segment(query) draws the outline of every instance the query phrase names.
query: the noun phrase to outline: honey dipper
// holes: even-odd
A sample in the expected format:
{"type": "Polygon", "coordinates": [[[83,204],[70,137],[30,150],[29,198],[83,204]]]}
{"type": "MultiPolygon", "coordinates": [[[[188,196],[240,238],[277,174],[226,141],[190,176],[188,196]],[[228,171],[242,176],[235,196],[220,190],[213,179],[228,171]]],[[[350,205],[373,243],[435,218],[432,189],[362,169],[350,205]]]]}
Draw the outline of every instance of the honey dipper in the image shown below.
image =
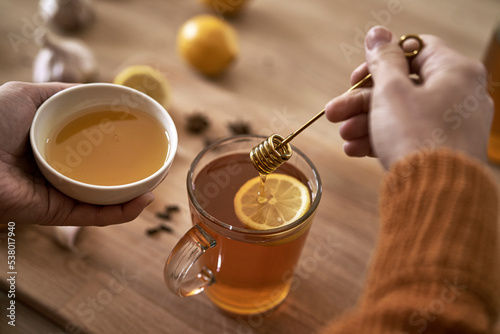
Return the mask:
{"type": "MultiPolygon", "coordinates": [[[[270,136],[253,148],[250,153],[251,160],[255,168],[262,174],[270,174],[278,168],[292,156],[292,149],[289,142],[309,126],[322,116],[325,114],[325,108],[294,132],[289,135],[285,138],[278,134],[274,134],[270,136]]],[[[401,37],[399,43],[400,47],[403,48],[403,44],[408,40],[416,40],[418,46],[413,51],[405,52],[405,57],[409,60],[413,59],[420,52],[424,45],[423,40],[417,35],[410,34],[401,37]]],[[[362,86],[370,80],[371,80],[371,74],[367,74],[366,76],[351,87],[347,92],[351,91],[362,86]]]]}

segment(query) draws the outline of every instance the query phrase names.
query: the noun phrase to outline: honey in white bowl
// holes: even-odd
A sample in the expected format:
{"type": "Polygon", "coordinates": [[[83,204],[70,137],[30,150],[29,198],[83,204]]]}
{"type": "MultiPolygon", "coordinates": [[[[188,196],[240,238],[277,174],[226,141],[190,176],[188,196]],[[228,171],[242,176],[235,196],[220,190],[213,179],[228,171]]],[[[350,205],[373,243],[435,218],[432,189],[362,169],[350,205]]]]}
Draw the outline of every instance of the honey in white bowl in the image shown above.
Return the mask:
{"type": "Polygon", "coordinates": [[[45,146],[45,159],[52,167],[62,174],[77,181],[94,185],[111,186],[132,183],[143,179],[153,174],[163,166],[167,158],[169,149],[169,139],[166,131],[160,123],[147,113],[137,109],[129,109],[125,111],[114,111],[107,107],[95,107],[77,113],[61,122],[48,136],[45,146]]]}

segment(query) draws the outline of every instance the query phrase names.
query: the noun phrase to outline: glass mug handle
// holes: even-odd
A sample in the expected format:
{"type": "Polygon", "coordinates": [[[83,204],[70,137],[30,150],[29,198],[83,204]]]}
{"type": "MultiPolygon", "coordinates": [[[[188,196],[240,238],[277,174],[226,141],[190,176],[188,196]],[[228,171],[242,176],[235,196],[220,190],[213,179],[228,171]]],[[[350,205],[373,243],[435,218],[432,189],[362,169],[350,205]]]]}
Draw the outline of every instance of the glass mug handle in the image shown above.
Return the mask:
{"type": "Polygon", "coordinates": [[[164,279],[166,284],[171,291],[182,297],[187,297],[195,295],[202,292],[205,288],[215,282],[215,278],[212,272],[206,267],[201,268],[200,272],[194,277],[188,279],[186,276],[196,262],[204,253],[208,249],[216,246],[216,240],[199,225],[194,225],[178,242],[170,254],[166,262],[164,270],[164,279]]]}

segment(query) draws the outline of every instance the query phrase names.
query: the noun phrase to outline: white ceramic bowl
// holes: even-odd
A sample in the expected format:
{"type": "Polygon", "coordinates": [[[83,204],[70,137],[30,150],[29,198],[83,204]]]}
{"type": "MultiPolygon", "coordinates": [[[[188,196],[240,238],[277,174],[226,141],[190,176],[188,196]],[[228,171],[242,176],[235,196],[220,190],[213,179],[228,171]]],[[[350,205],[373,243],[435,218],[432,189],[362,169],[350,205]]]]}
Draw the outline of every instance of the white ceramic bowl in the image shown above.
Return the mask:
{"type": "Polygon", "coordinates": [[[52,185],[67,195],[80,201],[93,204],[108,205],[126,202],[156,187],[166,176],[174,159],[178,143],[178,138],[175,124],[166,110],[152,98],[136,90],[123,86],[104,83],[94,83],[75,86],[57,93],[45,101],[39,108],[34,117],[30,131],[30,140],[34,156],[38,166],[43,174],[52,185]],[[168,155],[162,167],[153,174],[139,181],[123,185],[109,186],[94,185],[80,182],[63,175],[45,161],[45,142],[52,129],[63,120],[78,111],[99,106],[111,106],[113,110],[125,111],[129,108],[139,109],[152,115],[165,129],[169,138],[169,148],[168,155]]]}

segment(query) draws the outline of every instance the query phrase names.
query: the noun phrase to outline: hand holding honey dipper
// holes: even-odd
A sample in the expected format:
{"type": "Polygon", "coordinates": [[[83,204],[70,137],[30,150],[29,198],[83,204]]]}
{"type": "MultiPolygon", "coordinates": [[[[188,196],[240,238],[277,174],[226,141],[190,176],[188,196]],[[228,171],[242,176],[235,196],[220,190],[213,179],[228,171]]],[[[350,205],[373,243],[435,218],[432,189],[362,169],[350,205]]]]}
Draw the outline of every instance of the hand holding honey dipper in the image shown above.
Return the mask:
{"type": "Polygon", "coordinates": [[[250,155],[256,169],[263,174],[271,173],[292,156],[292,150],[289,142],[324,114],[331,122],[344,122],[340,130],[341,137],[346,141],[344,148],[347,155],[356,157],[371,156],[378,156],[383,166],[387,169],[394,162],[413,150],[425,147],[434,148],[445,144],[466,152],[484,161],[486,154],[485,139],[488,133],[487,122],[492,116],[492,102],[487,93],[484,68],[479,64],[454,52],[438,39],[432,36],[404,35],[397,41],[389,30],[383,27],[373,27],[366,37],[367,61],[354,70],[351,77],[352,87],[345,93],[331,100],[324,109],[297,130],[285,138],[278,135],[271,136],[253,149],[250,155]],[[485,119],[483,123],[471,122],[463,129],[472,132],[471,140],[463,144],[460,132],[447,130],[461,127],[462,120],[469,117],[470,111],[464,110],[467,95],[455,94],[461,91],[477,95],[478,105],[473,107],[481,112],[473,116],[485,119]],[[439,99],[430,98],[434,90],[436,95],[446,94],[439,99]],[[437,88],[443,91],[438,93],[437,88]]]}
{"type": "Polygon", "coordinates": [[[463,56],[450,48],[440,39],[434,36],[425,35],[421,36],[425,45],[409,65],[401,55],[401,50],[390,31],[383,27],[374,27],[368,34],[366,40],[366,62],[352,72],[351,82],[355,82],[369,71],[372,75],[374,83],[372,87],[350,91],[331,100],[325,107],[327,119],[333,122],[344,122],[340,129],[340,135],[345,141],[344,150],[347,155],[355,157],[377,156],[386,170],[394,163],[413,151],[424,149],[433,150],[440,147],[446,147],[464,152],[477,159],[485,162],[487,139],[493,113],[493,104],[487,90],[486,71],[481,63],[463,56]],[[410,72],[419,75],[416,83],[410,76],[410,72]]]}

